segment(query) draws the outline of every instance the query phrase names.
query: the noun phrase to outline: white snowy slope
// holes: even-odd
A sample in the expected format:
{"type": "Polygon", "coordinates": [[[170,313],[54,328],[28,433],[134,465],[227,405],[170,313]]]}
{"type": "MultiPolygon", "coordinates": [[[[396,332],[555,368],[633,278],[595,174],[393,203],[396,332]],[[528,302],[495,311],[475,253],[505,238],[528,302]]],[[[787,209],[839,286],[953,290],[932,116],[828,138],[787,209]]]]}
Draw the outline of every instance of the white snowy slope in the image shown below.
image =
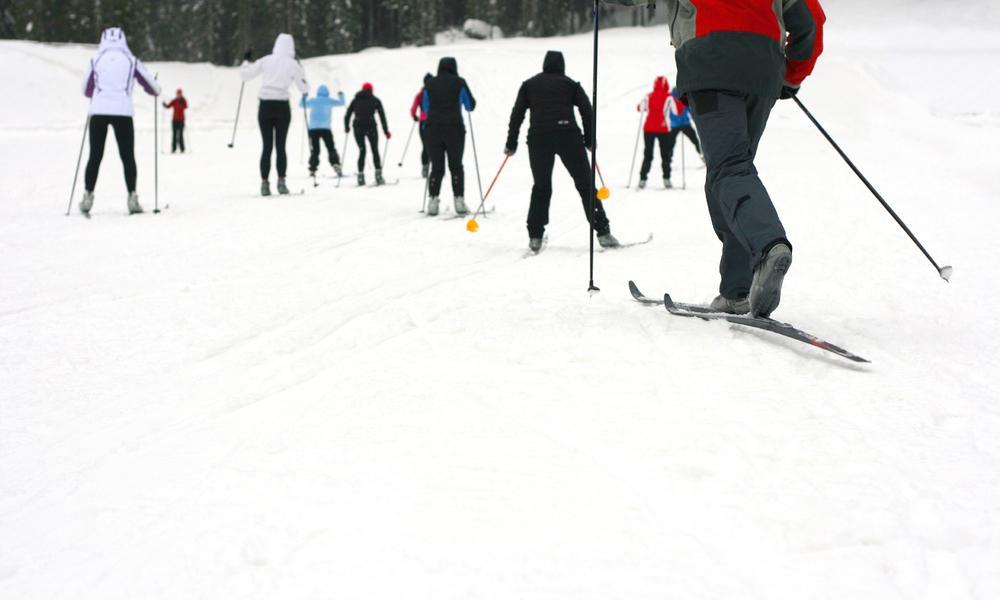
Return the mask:
{"type": "MultiPolygon", "coordinates": [[[[557,167],[548,249],[527,260],[524,223],[531,183],[524,143],[493,192],[497,210],[471,235],[462,220],[418,215],[422,190],[416,150],[396,169],[410,124],[407,110],[424,74],[445,54],[455,55],[481,106],[472,116],[484,187],[497,169],[517,84],[539,70],[545,49],[562,49],[571,75],[590,82],[590,37],[509,40],[308,59],[309,78],[351,94],[369,80],[386,104],[393,133],[386,176],[400,185],[366,190],[324,176],[313,190],[301,160],[301,118],[297,115],[290,136],[291,183],[303,196],[260,198],[258,191],[255,85],[248,86],[235,148],[227,149],[239,85],[236,69],[174,63],[152,64],[168,92],[182,86],[189,99],[190,155],[159,155],[160,215],[126,216],[124,185],[114,143],[108,145],[92,220],[64,216],[86,109],[78,85],[92,48],[0,42],[0,425],[0,598],[683,599],[1000,598],[1000,287],[997,283],[1000,137],[1000,23],[991,2],[967,2],[960,19],[941,18],[929,3],[830,1],[826,54],[800,96],[876,184],[935,256],[956,269],[946,285],[792,103],[777,106],[758,163],[796,248],[796,259],[778,316],[871,359],[863,368],[800,344],[733,326],[680,319],[632,301],[625,283],[692,302],[714,297],[718,251],[700,189],[705,174],[687,147],[686,191],[626,191],[639,100],[658,73],[675,74],[664,28],[603,33],[599,136],[613,232],[625,241],[656,237],[646,246],[597,255],[598,296],[587,296],[587,228],[568,176],[557,167]]],[[[152,99],[136,95],[141,198],[148,211],[154,205],[152,99]]],[[[468,197],[478,196],[471,143],[466,155],[468,197]]]]}

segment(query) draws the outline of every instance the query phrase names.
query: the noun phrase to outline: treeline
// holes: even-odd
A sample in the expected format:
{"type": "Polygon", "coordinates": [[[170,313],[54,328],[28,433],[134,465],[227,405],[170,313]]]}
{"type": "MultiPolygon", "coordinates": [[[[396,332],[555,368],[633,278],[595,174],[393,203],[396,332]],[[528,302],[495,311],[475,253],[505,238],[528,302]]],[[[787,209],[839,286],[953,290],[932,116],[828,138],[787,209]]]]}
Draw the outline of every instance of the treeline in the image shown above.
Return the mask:
{"type": "MultiPolygon", "coordinates": [[[[588,30],[592,25],[592,0],[153,0],[0,0],[0,37],[49,42],[96,43],[103,28],[114,25],[125,29],[132,49],[147,60],[207,61],[231,65],[250,46],[258,56],[269,52],[276,33],[283,31],[295,34],[299,55],[304,57],[357,51],[374,46],[391,47],[432,44],[436,33],[461,25],[469,18],[478,19],[501,28],[505,35],[551,36],[588,30]]],[[[644,22],[650,14],[644,9],[625,9],[632,23],[644,22]]]]}

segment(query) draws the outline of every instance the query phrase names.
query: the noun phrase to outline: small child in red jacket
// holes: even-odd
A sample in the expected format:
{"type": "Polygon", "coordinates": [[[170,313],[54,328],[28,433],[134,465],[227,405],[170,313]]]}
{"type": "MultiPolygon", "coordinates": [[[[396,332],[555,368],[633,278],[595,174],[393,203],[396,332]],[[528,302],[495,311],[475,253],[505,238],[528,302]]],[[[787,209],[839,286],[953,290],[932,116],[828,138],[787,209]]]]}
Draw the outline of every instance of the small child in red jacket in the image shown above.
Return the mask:
{"type": "Polygon", "coordinates": [[[188,104],[184,97],[181,89],[177,89],[175,98],[168,103],[163,103],[164,108],[173,108],[172,127],[172,140],[171,153],[175,153],[179,149],[183,154],[185,151],[184,136],[185,118],[185,114],[188,104]]]}

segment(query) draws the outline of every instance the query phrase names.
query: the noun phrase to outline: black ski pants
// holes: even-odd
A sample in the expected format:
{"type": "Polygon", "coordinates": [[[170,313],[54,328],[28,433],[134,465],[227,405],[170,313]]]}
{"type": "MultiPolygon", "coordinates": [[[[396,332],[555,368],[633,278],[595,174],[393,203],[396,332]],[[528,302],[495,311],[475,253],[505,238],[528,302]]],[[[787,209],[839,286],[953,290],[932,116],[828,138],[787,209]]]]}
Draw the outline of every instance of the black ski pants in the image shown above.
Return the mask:
{"type": "Polygon", "coordinates": [[[693,116],[700,135],[707,168],[705,191],[712,225],[723,246],[720,268],[721,281],[719,291],[726,298],[742,298],[748,295],[752,280],[753,268],[769,248],[778,241],[787,242],[786,234],[770,197],[758,175],[754,159],[775,98],[752,94],[743,95],[714,91],[700,91],[688,93],[693,116]]]}
{"type": "Polygon", "coordinates": [[[355,122],[354,133],[355,139],[359,148],[358,165],[358,173],[363,173],[365,166],[367,154],[367,148],[366,143],[371,146],[373,163],[376,170],[381,170],[382,166],[379,151],[379,147],[378,132],[374,122],[368,127],[358,127],[355,122]]]}
{"type": "Polygon", "coordinates": [[[128,193],[136,191],[137,168],[134,153],[134,127],[132,117],[126,116],[92,115],[89,120],[90,153],[85,172],[85,188],[89,193],[94,191],[104,153],[106,139],[109,126],[113,128],[120,156],[124,169],[124,175],[128,193]]]}
{"type": "Polygon", "coordinates": [[[428,184],[430,197],[439,197],[442,185],[445,168],[445,162],[447,158],[447,167],[451,175],[452,190],[455,197],[464,197],[464,172],[463,159],[465,143],[465,130],[463,125],[435,125],[428,125],[426,132],[427,148],[432,167],[428,184]]]}
{"type": "Polygon", "coordinates": [[[427,139],[426,132],[426,128],[424,123],[420,123],[418,127],[422,147],[421,160],[421,164],[425,166],[430,164],[430,156],[429,158],[427,139]]]}
{"type": "Polygon", "coordinates": [[[171,152],[174,153],[179,149],[182,153],[185,152],[184,136],[185,122],[183,121],[172,121],[172,141],[171,152]]]}
{"type": "Polygon", "coordinates": [[[332,132],[330,129],[310,129],[308,132],[310,143],[310,156],[308,165],[310,172],[315,172],[318,167],[321,148],[319,143],[322,141],[326,148],[328,153],[330,165],[340,165],[340,158],[336,149],[332,132]]]}
{"type": "Polygon", "coordinates": [[[260,163],[260,171],[262,180],[267,180],[270,174],[272,149],[276,151],[276,168],[279,178],[284,178],[287,170],[287,163],[286,142],[291,120],[291,111],[288,101],[280,100],[261,100],[259,106],[258,121],[261,132],[263,145],[260,163]]]}
{"type": "Polygon", "coordinates": [[[701,154],[701,146],[697,135],[693,127],[689,125],[684,125],[671,130],[669,142],[670,150],[671,155],[672,155],[678,136],[683,133],[690,141],[693,145],[697,153],[701,154]]]}
{"type": "Polygon", "coordinates": [[[640,172],[640,180],[646,180],[651,169],[656,144],[659,143],[662,170],[664,179],[670,179],[671,175],[671,166],[673,146],[672,140],[669,133],[644,133],[644,152],[640,172]]]}
{"type": "Polygon", "coordinates": [[[534,180],[527,222],[529,238],[541,238],[548,223],[550,203],[553,190],[552,185],[552,175],[557,155],[572,178],[583,205],[585,216],[590,216],[591,201],[595,204],[593,219],[588,218],[598,235],[604,235],[610,232],[610,225],[602,203],[596,199],[596,191],[592,186],[591,179],[592,175],[591,166],[583,140],[582,134],[578,131],[563,131],[559,132],[529,133],[528,144],[530,165],[534,180]]]}

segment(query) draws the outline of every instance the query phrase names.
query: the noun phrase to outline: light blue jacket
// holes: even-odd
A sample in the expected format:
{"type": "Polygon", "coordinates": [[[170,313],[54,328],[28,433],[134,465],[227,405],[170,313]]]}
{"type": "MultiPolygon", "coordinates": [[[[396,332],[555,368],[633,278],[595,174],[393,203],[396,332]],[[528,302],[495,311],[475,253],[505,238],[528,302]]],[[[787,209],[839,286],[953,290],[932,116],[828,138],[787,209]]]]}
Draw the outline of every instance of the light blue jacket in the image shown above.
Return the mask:
{"type": "Polygon", "coordinates": [[[332,120],[331,116],[332,108],[345,105],[345,98],[343,92],[339,92],[337,99],[330,98],[329,90],[326,85],[320,85],[317,91],[317,97],[309,99],[303,98],[299,105],[309,109],[308,128],[312,130],[324,129],[328,130],[332,128],[332,120]]]}

